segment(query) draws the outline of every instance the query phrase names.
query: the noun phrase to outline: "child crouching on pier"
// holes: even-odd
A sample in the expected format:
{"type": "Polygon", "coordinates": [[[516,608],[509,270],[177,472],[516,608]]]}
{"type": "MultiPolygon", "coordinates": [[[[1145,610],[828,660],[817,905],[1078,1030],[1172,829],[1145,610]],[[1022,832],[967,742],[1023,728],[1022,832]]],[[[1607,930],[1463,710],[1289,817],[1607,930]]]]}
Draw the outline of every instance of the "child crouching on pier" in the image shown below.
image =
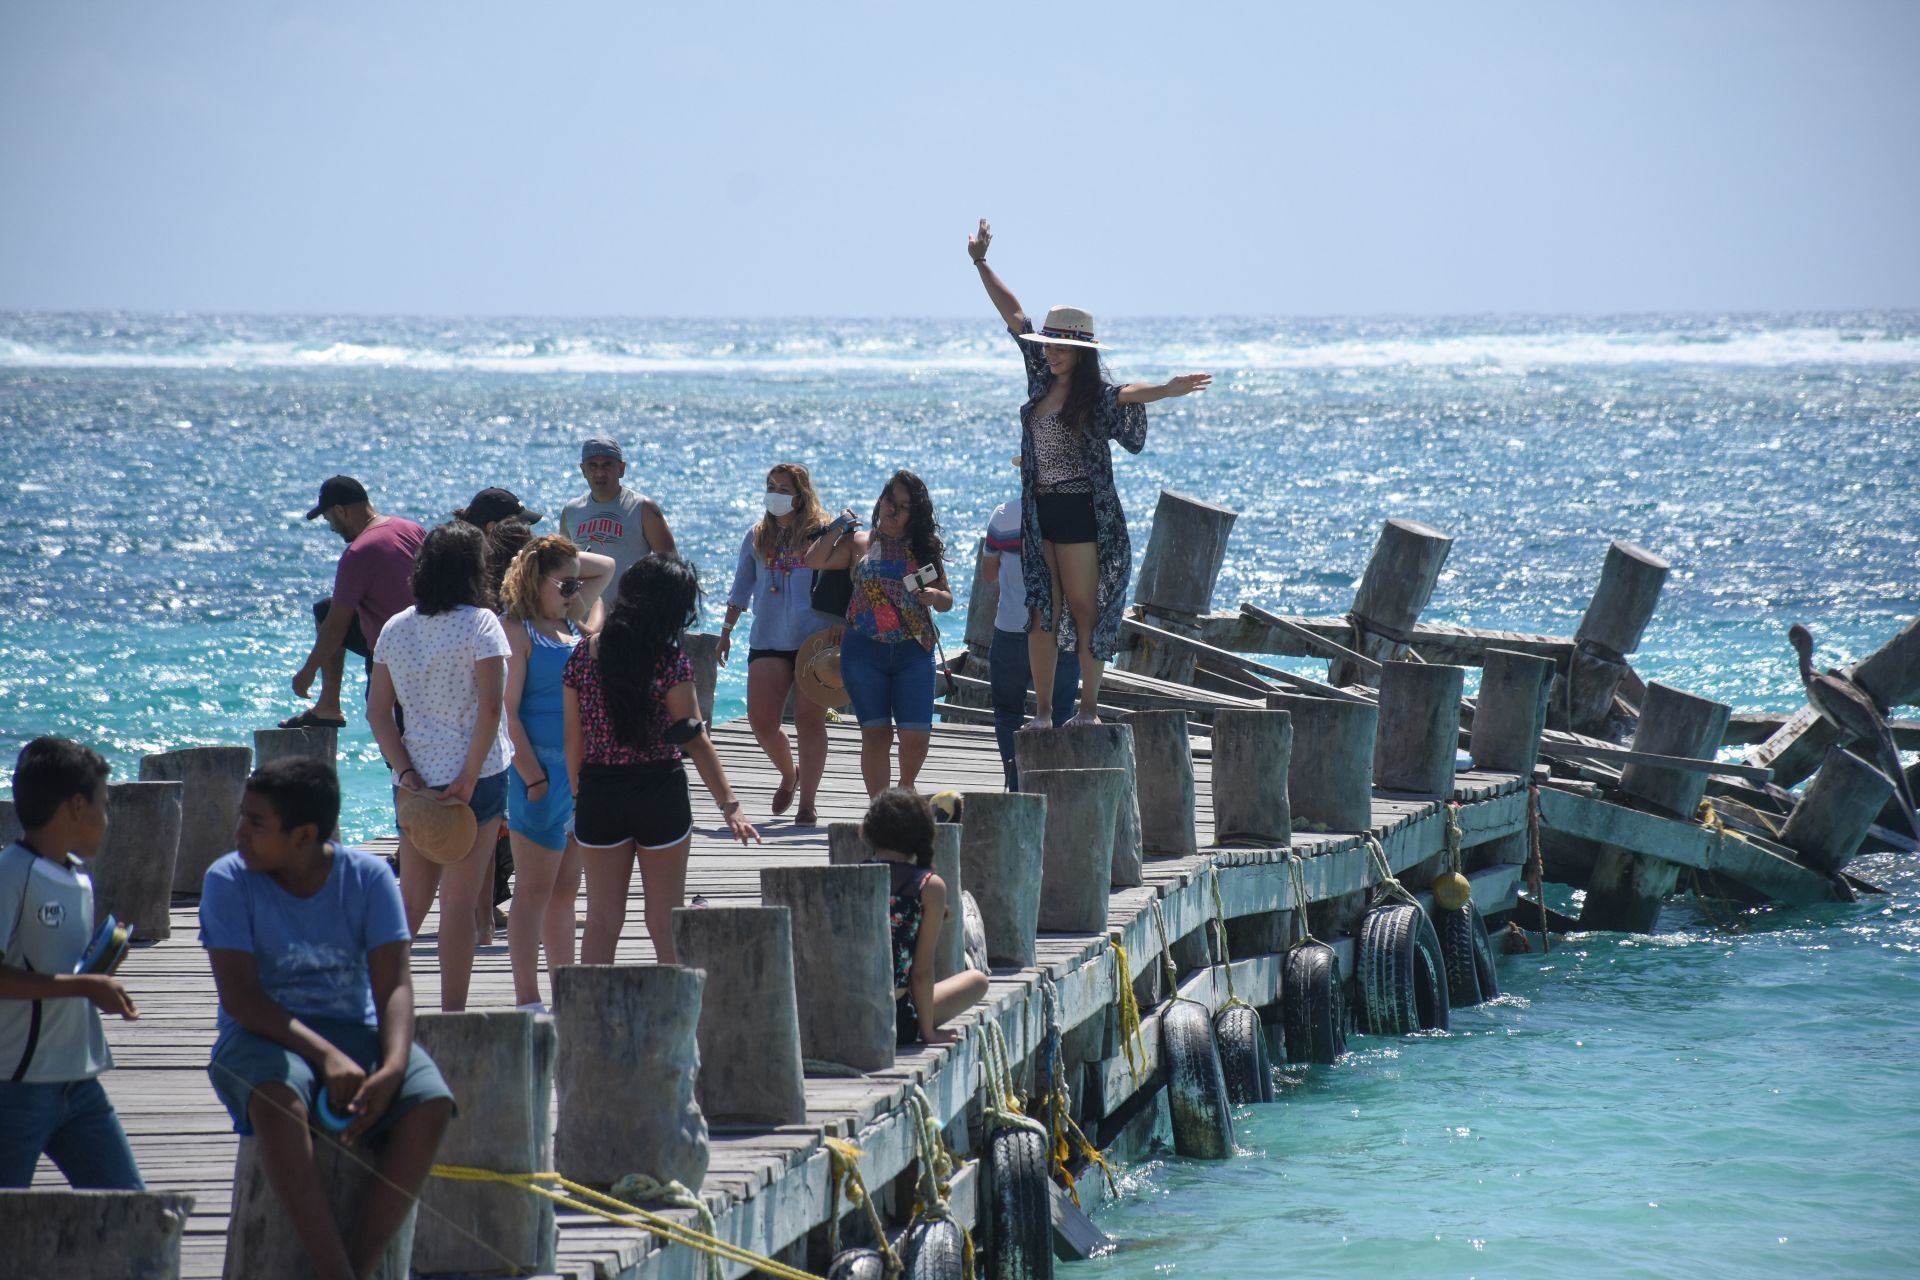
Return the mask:
{"type": "Polygon", "coordinates": [[[983,999],[988,989],[987,975],[970,968],[936,983],[934,975],[938,939],[948,912],[948,888],[931,870],[936,823],[927,799],[910,790],[894,787],[875,796],[863,820],[862,833],[874,852],[869,861],[889,865],[891,876],[889,914],[896,1001],[897,1040],[901,1045],[952,1043],[957,1037],[942,1025],[983,999]]]}
{"type": "Polygon", "coordinates": [[[130,1020],[139,1016],[128,991],[107,972],[80,972],[94,934],[93,888],[82,861],[97,854],[105,834],[108,763],[88,747],[62,738],[40,737],[28,743],[18,757],[12,780],[14,805],[24,834],[0,854],[0,1074],[0,1189],[29,1188],[41,1153],[47,1154],[76,1190],[141,1190],[143,1185],[124,1130],[97,1076],[112,1065],[99,1014],[102,1010],[130,1020]]]}
{"type": "Polygon", "coordinates": [[[319,1276],[351,1277],[369,1274],[419,1194],[454,1110],[452,1096],[434,1063],[413,1043],[414,1009],[405,914],[393,874],[380,858],[330,842],[341,800],[334,770],[308,759],[286,759],[263,766],[247,780],[236,835],[237,851],[218,860],[206,874],[200,907],[201,929],[219,996],[219,1030],[208,1073],[239,1134],[256,1136],[268,1179],[319,1276]],[[310,1115],[329,1125],[323,1103],[345,1122],[343,1142],[379,1139],[384,1144],[351,1232],[342,1238],[315,1165],[310,1115]]]}

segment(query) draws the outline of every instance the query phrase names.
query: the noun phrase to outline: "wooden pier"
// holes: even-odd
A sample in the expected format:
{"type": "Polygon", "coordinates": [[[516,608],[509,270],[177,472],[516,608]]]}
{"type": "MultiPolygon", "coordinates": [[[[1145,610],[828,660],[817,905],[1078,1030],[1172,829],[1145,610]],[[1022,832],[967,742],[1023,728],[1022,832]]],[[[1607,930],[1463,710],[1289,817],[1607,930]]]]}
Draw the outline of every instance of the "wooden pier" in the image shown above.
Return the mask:
{"type": "MultiPolygon", "coordinates": [[[[752,1134],[714,1133],[711,1166],[700,1193],[714,1212],[721,1237],[805,1266],[807,1236],[828,1217],[830,1160],[823,1137],[851,1137],[865,1152],[862,1175],[886,1206],[894,1199],[886,1190],[916,1159],[905,1095],[917,1083],[933,1103],[951,1145],[965,1153],[980,1076],[980,1037],[969,1030],[988,1018],[1001,1024],[1016,1064],[1026,1062],[1045,1032],[1039,982],[1047,974],[1056,986],[1063,1042],[1073,1048],[1075,1099],[1082,1124],[1104,1144],[1121,1137],[1133,1101],[1161,1084],[1155,1028],[1163,946],[1152,905],[1158,903],[1186,995],[1219,1006],[1227,986],[1206,962],[1206,925],[1223,909],[1235,936],[1275,933],[1271,948],[1235,948],[1232,977],[1240,998],[1264,1007],[1279,998],[1286,919],[1298,904],[1283,853],[1271,848],[1211,849],[1210,763],[1203,740],[1195,739],[1200,854],[1147,860],[1142,887],[1113,891],[1108,934],[1040,935],[1036,967],[995,971],[987,1003],[957,1021],[961,1043],[903,1053],[894,1069],[856,1078],[808,1078],[806,1124],[752,1134]],[[1115,956],[1110,937],[1123,943],[1142,1006],[1144,1065],[1135,1081],[1119,1039],[1115,956]]],[[[215,993],[190,902],[174,907],[172,938],[132,953],[120,972],[143,1012],[139,1022],[107,1021],[116,1067],[105,1079],[151,1189],[191,1193],[197,1199],[181,1256],[184,1277],[220,1276],[237,1140],[205,1074],[215,1034],[215,993]]],[[[820,798],[820,827],[761,820],[765,844],[744,850],[710,827],[696,832],[688,891],[720,905],[757,903],[761,867],[827,863],[827,822],[857,819],[865,809],[854,729],[834,725],[829,770],[820,798]]],[[[1469,871],[1481,910],[1494,920],[1513,907],[1521,867],[1483,856],[1526,828],[1526,789],[1514,775],[1461,773],[1454,789],[1469,871]]],[[[562,1211],[558,1274],[581,1279],[695,1276],[698,1255],[631,1229],[562,1211]]],[[[1301,835],[1295,837],[1309,897],[1328,911],[1356,910],[1376,876],[1360,834],[1301,835]]],[[[1439,800],[1375,795],[1373,831],[1396,873],[1445,857],[1447,817],[1439,800]]],[[[990,730],[940,724],[922,779],[924,789],[999,790],[1002,770],[990,730]]],[[[715,739],[748,813],[763,818],[778,779],[738,720],[717,729],[715,739]]],[[[477,957],[469,1008],[505,1010],[514,1002],[503,936],[477,957]]],[[[416,1004],[424,1013],[438,1006],[438,977],[429,940],[415,949],[416,1004]]],[[[654,956],[635,909],[618,948],[620,963],[648,963],[654,956]]],[[[953,1184],[956,1216],[974,1222],[976,1178],[970,1163],[953,1184]]],[[[65,1185],[44,1160],[35,1187],[65,1185]]],[[[1315,931],[1332,939],[1335,929],[1315,911],[1315,931]]],[[[695,811],[711,822],[711,805],[701,796],[695,811]]]]}

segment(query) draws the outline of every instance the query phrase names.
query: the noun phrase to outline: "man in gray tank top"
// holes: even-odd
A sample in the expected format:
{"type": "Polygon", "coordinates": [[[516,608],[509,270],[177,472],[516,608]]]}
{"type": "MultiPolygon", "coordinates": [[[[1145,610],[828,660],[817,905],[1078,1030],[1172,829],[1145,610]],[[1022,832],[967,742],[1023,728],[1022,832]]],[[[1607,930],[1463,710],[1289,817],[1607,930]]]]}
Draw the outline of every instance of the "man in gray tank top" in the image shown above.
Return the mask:
{"type": "Polygon", "coordinates": [[[676,554],[674,538],[657,503],[621,483],[627,469],[620,445],[609,437],[594,437],[583,442],[580,467],[590,486],[590,493],[564,505],[560,517],[561,531],[583,549],[609,556],[615,561],[614,582],[608,594],[609,607],[617,600],[619,581],[628,567],[650,552],[676,554]]]}

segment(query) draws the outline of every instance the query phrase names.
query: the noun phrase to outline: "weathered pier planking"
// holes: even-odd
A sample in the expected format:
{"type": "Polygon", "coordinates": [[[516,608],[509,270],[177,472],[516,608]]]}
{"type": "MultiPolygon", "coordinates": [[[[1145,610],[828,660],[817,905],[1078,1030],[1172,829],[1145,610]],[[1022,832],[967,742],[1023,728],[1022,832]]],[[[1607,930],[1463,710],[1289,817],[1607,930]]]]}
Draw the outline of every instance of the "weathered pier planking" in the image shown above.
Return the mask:
{"type": "MultiPolygon", "coordinates": [[[[1044,1034],[1041,975],[1055,983],[1066,1043],[1085,1045],[1084,1124],[1112,1116],[1135,1092],[1157,1087],[1151,1068],[1133,1080],[1116,1035],[1114,937],[1126,947],[1135,986],[1157,995],[1162,922],[1176,957],[1205,959],[1204,930],[1221,908],[1234,932],[1271,935],[1283,947],[1285,916],[1310,904],[1318,912],[1351,912],[1376,875],[1362,840],[1373,834],[1397,873],[1444,858],[1446,820],[1442,800],[1381,797],[1374,802],[1369,833],[1294,834],[1309,903],[1298,902],[1282,848],[1205,848],[1191,856],[1147,857],[1141,886],[1112,892],[1106,933],[1040,935],[1033,967],[995,969],[987,1003],[957,1022],[962,1029],[989,1018],[1002,1026],[1017,1064],[1027,1061],[1044,1034]]],[[[190,902],[175,905],[171,939],[134,952],[120,972],[143,1011],[139,1022],[108,1025],[117,1068],[105,1078],[151,1188],[197,1197],[182,1253],[185,1277],[219,1275],[231,1198],[235,1138],[204,1074],[214,1035],[214,992],[190,902]]],[[[720,1235],[764,1253],[786,1257],[827,1215],[830,1161],[822,1137],[853,1137],[866,1152],[862,1172],[877,1194],[913,1163],[915,1148],[903,1098],[912,1084],[924,1087],[952,1141],[963,1146],[980,1076],[979,1039],[966,1035],[956,1046],[902,1051],[891,1069],[856,1078],[808,1078],[805,1122],[756,1133],[716,1132],[701,1196],[715,1212],[720,1235]]],[[[688,888],[717,905],[757,905],[763,867],[827,865],[827,822],[856,819],[865,808],[852,727],[833,726],[833,753],[820,800],[822,826],[800,829],[778,820],[764,824],[765,844],[744,850],[710,827],[697,831],[688,888]]],[[[695,1276],[695,1255],[636,1231],[561,1209],[558,1274],[573,1280],[695,1276]]],[[[1526,790],[1514,775],[1461,772],[1453,788],[1466,847],[1483,855],[1526,828],[1526,790]]],[[[998,791],[1003,778],[990,730],[940,724],[922,779],[926,788],[998,791]]],[[[719,727],[715,740],[750,814],[764,815],[777,779],[741,721],[719,727]]],[[[513,996],[504,935],[477,957],[469,1009],[510,1010],[513,996]]],[[[1280,965],[1272,950],[1242,956],[1236,948],[1233,982],[1242,998],[1262,1005],[1278,999],[1280,965]]],[[[1514,906],[1520,867],[1500,862],[1473,869],[1481,910],[1496,917],[1514,906]]],[[[1202,847],[1212,843],[1211,766],[1203,740],[1196,740],[1197,829],[1202,847]]],[[[423,1012],[438,1006],[438,978],[428,945],[415,958],[416,999],[423,1012]]],[[[1216,1006],[1225,999],[1225,981],[1202,968],[1182,974],[1182,992],[1216,1006]]],[[[618,946],[619,963],[648,963],[654,958],[636,909],[618,946]]],[[[973,1222],[975,1179],[970,1171],[955,1182],[955,1213],[973,1222]]],[[[60,1185],[57,1172],[43,1162],[36,1185],[60,1185]]],[[[711,822],[711,805],[700,796],[695,811],[711,822]]],[[[1157,1055],[1157,1036],[1148,1033],[1141,1046],[1157,1055]]]]}

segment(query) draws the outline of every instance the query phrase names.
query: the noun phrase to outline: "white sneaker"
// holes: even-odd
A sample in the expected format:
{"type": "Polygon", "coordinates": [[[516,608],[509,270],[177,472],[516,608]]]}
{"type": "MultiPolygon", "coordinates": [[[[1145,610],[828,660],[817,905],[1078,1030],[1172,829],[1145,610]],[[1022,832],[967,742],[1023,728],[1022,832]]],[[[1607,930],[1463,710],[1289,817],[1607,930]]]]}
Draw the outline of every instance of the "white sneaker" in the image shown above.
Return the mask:
{"type": "Polygon", "coordinates": [[[534,1001],[517,1005],[515,1010],[539,1014],[545,1014],[549,1011],[542,1001],[534,1001]]]}

